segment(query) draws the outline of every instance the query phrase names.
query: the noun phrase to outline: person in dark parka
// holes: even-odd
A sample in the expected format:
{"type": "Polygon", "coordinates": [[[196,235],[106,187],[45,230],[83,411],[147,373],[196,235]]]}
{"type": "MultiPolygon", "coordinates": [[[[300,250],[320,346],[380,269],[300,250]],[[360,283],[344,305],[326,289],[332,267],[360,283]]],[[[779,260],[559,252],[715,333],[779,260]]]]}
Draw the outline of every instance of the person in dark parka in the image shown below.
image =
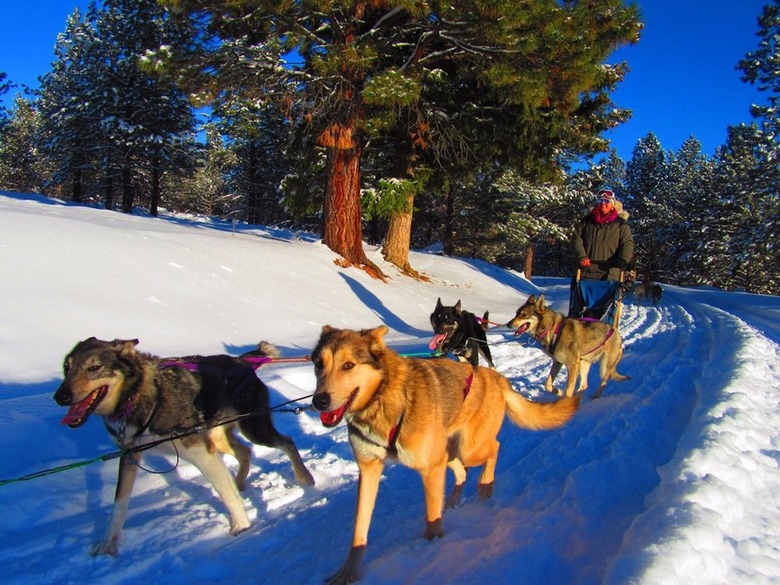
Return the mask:
{"type": "Polygon", "coordinates": [[[575,257],[583,279],[612,280],[619,280],[621,272],[627,268],[634,255],[633,235],[627,221],[629,214],[611,190],[604,189],[599,192],[597,202],[587,215],[580,220],[576,228],[572,243],[575,257]]]}
{"type": "Polygon", "coordinates": [[[576,274],[572,279],[569,312],[570,317],[590,317],[601,318],[610,307],[613,288],[603,289],[607,292],[595,294],[598,289],[590,287],[586,289],[578,282],[592,280],[620,282],[622,272],[626,270],[633,261],[634,249],[633,235],[627,221],[629,215],[610,189],[602,189],[598,194],[596,203],[587,214],[577,224],[572,241],[573,250],[579,272],[579,281],[576,274]],[[585,299],[589,295],[596,295],[594,298],[585,299]]]}

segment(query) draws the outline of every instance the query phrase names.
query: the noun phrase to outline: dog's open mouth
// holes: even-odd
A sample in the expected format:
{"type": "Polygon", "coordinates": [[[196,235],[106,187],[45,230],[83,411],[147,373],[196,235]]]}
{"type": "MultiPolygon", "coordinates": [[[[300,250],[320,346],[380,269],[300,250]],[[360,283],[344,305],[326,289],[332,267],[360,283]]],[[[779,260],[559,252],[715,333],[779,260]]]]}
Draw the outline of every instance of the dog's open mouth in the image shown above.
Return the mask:
{"type": "Polygon", "coordinates": [[[91,393],[85,398],[79,402],[71,405],[69,411],[61,421],[60,424],[66,424],[71,428],[76,428],[84,424],[89,416],[104,398],[108,392],[108,385],[103,385],[91,393]]]}
{"type": "Polygon", "coordinates": [[[429,344],[429,349],[432,350],[440,349],[444,345],[448,339],[452,331],[447,331],[444,333],[438,333],[434,335],[429,344]]]}
{"type": "Polygon", "coordinates": [[[446,334],[436,334],[432,339],[429,344],[429,349],[434,350],[443,344],[446,339],[446,334]]]}
{"type": "Polygon", "coordinates": [[[522,323],[516,330],[514,334],[515,336],[519,336],[525,332],[528,328],[529,327],[529,323],[522,323]]]}
{"type": "Polygon", "coordinates": [[[356,388],[342,406],[334,410],[320,413],[321,424],[328,428],[336,426],[343,418],[345,414],[355,397],[358,391],[358,388],[356,388]]]}

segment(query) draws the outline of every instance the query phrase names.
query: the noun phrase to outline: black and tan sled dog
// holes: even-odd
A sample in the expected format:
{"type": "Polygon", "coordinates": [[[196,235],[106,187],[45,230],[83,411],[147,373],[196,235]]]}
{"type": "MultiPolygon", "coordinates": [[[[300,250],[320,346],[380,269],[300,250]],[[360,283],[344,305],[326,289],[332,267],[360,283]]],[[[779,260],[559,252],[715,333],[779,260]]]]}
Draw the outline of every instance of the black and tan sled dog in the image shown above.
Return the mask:
{"type": "Polygon", "coordinates": [[[579,398],[563,398],[553,403],[543,404],[531,402],[512,389],[508,380],[496,371],[447,358],[422,359],[402,357],[385,345],[384,337],[388,330],[385,326],[363,331],[342,330],[325,326],[312,355],[316,379],[313,403],[326,427],[336,426],[343,418],[347,421],[349,438],[359,469],[358,501],[351,548],[340,570],[327,581],[332,585],[358,580],[384,460],[391,458],[420,473],[425,494],[426,512],[425,539],[441,536],[447,466],[453,472],[456,482],[445,504],[448,508],[458,503],[466,478],[466,467],[484,466],[478,482],[478,492],[481,498],[491,497],[499,444],[496,438],[506,415],[515,425],[532,430],[554,429],[562,426],[575,414],[579,398]]]}
{"type": "Polygon", "coordinates": [[[537,297],[531,295],[523,306],[519,307],[514,318],[507,323],[507,327],[515,329],[516,336],[526,333],[534,337],[540,344],[544,352],[553,359],[553,365],[545,383],[546,391],[555,392],[553,383],[562,366],[566,365],[568,378],[565,390],[565,396],[572,396],[579,375],[578,393],[587,390],[589,367],[596,362],[600,362],[600,385],[592,398],[599,398],[609,380],[622,381],[630,378],[617,372],[617,367],[623,355],[623,347],[621,335],[617,329],[606,323],[596,320],[569,318],[545,305],[544,294],[537,297]]]}
{"type": "MultiPolygon", "coordinates": [[[[313,478],[304,465],[293,440],[277,432],[272,424],[267,387],[258,379],[252,366],[237,358],[225,355],[197,356],[164,359],[136,351],[137,340],[102,341],[93,337],[78,343],[64,360],[64,380],[54,395],[56,403],[70,408],[61,423],[78,428],[93,414],[101,416],[111,437],[123,451],[200,428],[198,432],[159,444],[159,448],[176,453],[196,466],[213,485],[230,513],[231,533],[237,534],[251,525],[238,490],[244,489],[252,451],[235,436],[236,424],[246,438],[257,444],[279,448],[290,457],[297,481],[304,485],[313,485],[313,478]],[[222,460],[220,452],[236,457],[240,464],[234,481],[222,460]],[[243,414],[253,414],[232,423],[219,424],[243,414]]],[[[91,553],[117,555],[119,539],[142,452],[120,456],[118,481],[112,514],[104,540],[91,553]]],[[[275,346],[262,342],[259,347],[263,355],[278,355],[275,346]]]]}
{"type": "Polygon", "coordinates": [[[462,309],[460,300],[453,306],[444,306],[439,298],[430,319],[434,335],[428,347],[432,350],[436,350],[441,353],[451,353],[459,359],[470,362],[475,368],[479,363],[479,353],[490,367],[495,369],[487,340],[485,323],[490,315],[486,311],[481,321],[472,313],[462,309]]]}

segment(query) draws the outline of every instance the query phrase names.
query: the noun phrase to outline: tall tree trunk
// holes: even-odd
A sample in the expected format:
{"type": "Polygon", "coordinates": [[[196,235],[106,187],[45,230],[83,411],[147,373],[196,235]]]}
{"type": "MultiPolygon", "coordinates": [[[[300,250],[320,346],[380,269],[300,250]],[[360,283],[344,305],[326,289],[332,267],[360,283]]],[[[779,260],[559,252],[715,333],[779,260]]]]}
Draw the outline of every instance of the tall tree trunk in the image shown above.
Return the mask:
{"type": "Polygon", "coordinates": [[[407,211],[397,211],[391,215],[382,248],[383,256],[387,261],[395,265],[406,275],[418,279],[427,281],[429,279],[412,268],[409,262],[409,253],[411,238],[411,232],[413,216],[414,193],[407,194],[406,207],[407,211]]]}
{"type": "Polygon", "coordinates": [[[152,169],[151,188],[150,213],[154,217],[158,216],[158,210],[160,201],[161,193],[160,185],[161,181],[160,158],[156,155],[153,159],[152,169]]]}
{"type": "Polygon", "coordinates": [[[247,205],[247,222],[254,225],[261,223],[260,212],[260,188],[259,183],[256,179],[258,163],[258,156],[255,141],[251,139],[246,149],[247,149],[247,166],[245,178],[247,205]]]}
{"type": "Polygon", "coordinates": [[[131,171],[128,163],[124,162],[122,169],[122,213],[132,213],[134,198],[133,189],[132,191],[131,171]]]}
{"type": "Polygon", "coordinates": [[[82,202],[83,198],[83,174],[81,170],[76,170],[73,175],[72,182],[72,201],[78,203],[82,202]]]}
{"type": "Polygon", "coordinates": [[[446,255],[453,255],[454,249],[454,235],[453,231],[454,217],[454,197],[453,188],[451,187],[446,190],[446,200],[445,215],[443,232],[443,253],[446,255]]]}
{"type": "Polygon", "coordinates": [[[534,248],[532,243],[528,243],[526,250],[526,253],[524,263],[524,274],[527,279],[531,281],[533,274],[534,248]]]}
{"type": "Polygon", "coordinates": [[[105,202],[105,208],[108,210],[113,210],[114,205],[113,182],[112,170],[108,169],[106,173],[105,186],[104,190],[105,202]]]}
{"type": "Polygon", "coordinates": [[[375,278],[385,279],[386,275],[372,262],[368,259],[363,248],[360,197],[360,164],[362,148],[351,138],[353,130],[335,123],[321,138],[321,142],[325,145],[327,154],[326,181],[323,215],[322,238],[324,244],[343,257],[346,265],[353,265],[363,269],[375,278]]]}

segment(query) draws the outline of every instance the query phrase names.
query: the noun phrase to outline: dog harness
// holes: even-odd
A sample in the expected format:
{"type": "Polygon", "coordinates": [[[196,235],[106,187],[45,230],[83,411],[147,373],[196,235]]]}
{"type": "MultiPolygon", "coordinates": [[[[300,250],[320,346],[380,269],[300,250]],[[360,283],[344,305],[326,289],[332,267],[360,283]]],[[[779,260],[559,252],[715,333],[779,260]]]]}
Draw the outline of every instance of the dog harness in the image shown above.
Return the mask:
{"type": "MultiPolygon", "coordinates": [[[[548,351],[553,352],[560,337],[560,332],[564,322],[562,319],[558,324],[553,333],[553,336],[548,346],[548,351]]],[[[594,348],[582,354],[584,356],[594,352],[604,346],[614,333],[615,329],[611,327],[602,341],[594,348]]],[[[534,337],[541,343],[544,343],[544,339],[552,328],[552,325],[534,337]]],[[[580,318],[579,321],[590,322],[599,322],[599,319],[587,318],[580,318]]]]}
{"type": "Polygon", "coordinates": [[[607,342],[611,337],[614,333],[615,329],[614,328],[610,328],[607,334],[600,344],[595,347],[595,348],[581,355],[587,355],[596,351],[606,344],[607,342]]]}
{"type": "MultiPolygon", "coordinates": [[[[127,422],[135,404],[137,391],[130,396],[119,414],[109,417],[109,420],[117,425],[116,429],[106,424],[106,427],[110,434],[124,443],[124,436],[127,422]]],[[[138,428],[131,438],[132,441],[139,437],[148,429],[156,415],[161,402],[158,397],[147,421],[138,428]]]]}
{"type": "Polygon", "coordinates": [[[266,356],[262,357],[253,357],[241,358],[242,361],[247,363],[227,369],[220,368],[204,364],[195,360],[190,361],[178,360],[167,360],[162,362],[158,365],[158,369],[164,369],[172,367],[181,367],[191,372],[208,372],[214,374],[220,374],[226,387],[231,388],[232,395],[237,395],[250,383],[255,375],[254,372],[261,366],[272,361],[272,358],[266,356]],[[230,380],[238,377],[240,378],[237,383],[231,385],[230,380]]]}
{"type": "MultiPolygon", "coordinates": [[[[556,327],[549,345],[547,347],[548,351],[554,352],[561,334],[561,329],[563,326],[564,319],[556,327]]],[[[612,336],[615,332],[615,327],[610,327],[606,335],[596,347],[582,354],[583,355],[588,355],[602,348],[612,336]]],[[[539,343],[544,343],[544,339],[552,328],[552,325],[534,337],[539,343]]],[[[599,322],[599,319],[592,319],[588,317],[583,317],[577,321],[594,322],[599,322]]]]}
{"type": "MultiPolygon", "coordinates": [[[[358,435],[365,441],[371,444],[384,449],[390,454],[394,456],[398,456],[398,453],[396,445],[403,421],[405,416],[405,411],[400,416],[398,423],[391,428],[388,434],[388,440],[386,445],[382,445],[373,440],[369,437],[356,425],[350,422],[347,423],[349,431],[358,435]]],[[[464,401],[469,394],[474,376],[473,371],[466,379],[463,394],[464,401]]]]}
{"type": "MultiPolygon", "coordinates": [[[[563,323],[563,320],[558,323],[558,324],[553,333],[553,336],[548,346],[548,351],[553,352],[557,344],[562,327],[563,323]]],[[[552,325],[539,334],[535,336],[535,339],[544,345],[544,339],[550,331],[552,329],[552,325]]]]}
{"type": "Polygon", "coordinates": [[[388,434],[388,440],[386,445],[383,445],[373,440],[363,432],[359,426],[353,423],[348,421],[347,425],[350,433],[353,433],[357,435],[364,441],[372,445],[385,449],[390,454],[394,456],[398,454],[396,444],[405,415],[404,411],[399,419],[398,423],[391,428],[388,434]]]}

